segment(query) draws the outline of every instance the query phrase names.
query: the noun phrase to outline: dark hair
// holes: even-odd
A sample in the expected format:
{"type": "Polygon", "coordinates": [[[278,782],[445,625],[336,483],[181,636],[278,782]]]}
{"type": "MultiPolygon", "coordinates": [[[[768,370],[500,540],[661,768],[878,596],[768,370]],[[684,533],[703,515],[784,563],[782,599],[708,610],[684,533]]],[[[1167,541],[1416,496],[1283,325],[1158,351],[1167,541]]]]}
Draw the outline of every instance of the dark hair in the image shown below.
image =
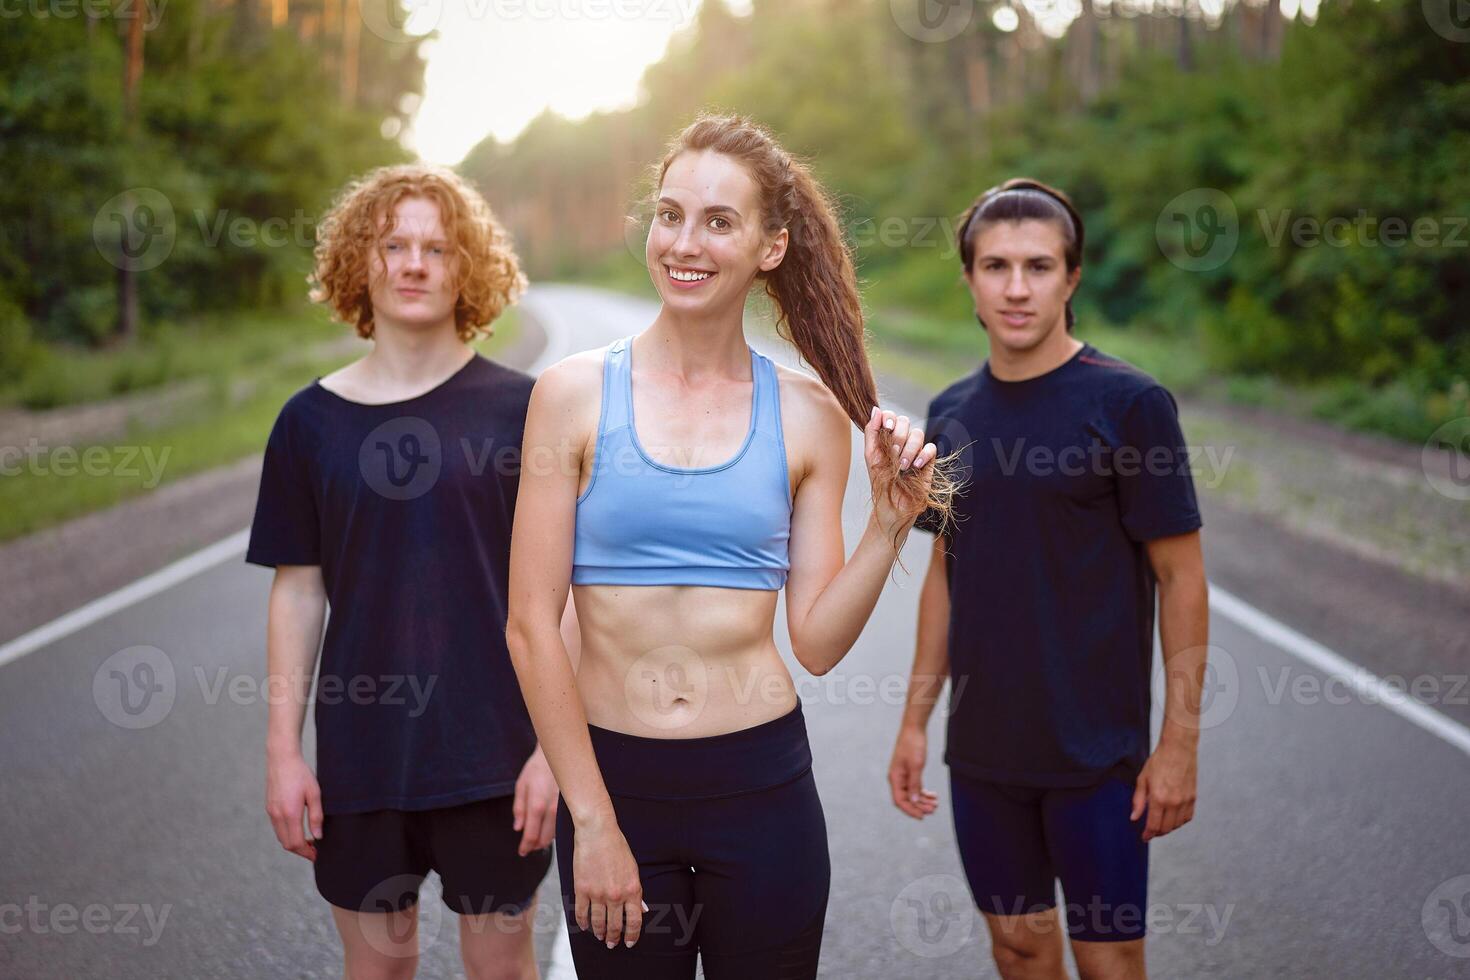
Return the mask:
{"type": "MultiPolygon", "coordinates": [[[[833,203],[805,163],[784,150],[769,132],[743,115],[701,115],[669,143],[665,156],[655,172],[655,195],[674,160],[683,152],[707,150],[728,156],[743,164],[758,188],[764,229],[768,235],[787,228],[789,239],[784,260],[773,270],[757,274],[776,307],[778,333],[794,345],[859,429],[867,426],[872,406],[879,404],[877,388],[868,357],[863,312],[850,248],[844,237],[833,203]]],[[[953,456],[930,463],[935,468],[926,504],[948,521],[957,487],[952,475],[953,456]]],[[[899,483],[919,478],[913,469],[898,473],[899,483]]]]}
{"type": "MultiPolygon", "coordinates": [[[[957,241],[964,270],[970,273],[974,260],[975,240],[985,227],[1000,222],[1034,219],[1055,222],[1063,232],[1065,265],[1069,275],[1073,270],[1081,267],[1084,241],[1084,223],[1066,193],[1040,182],[1026,178],[1013,178],[982,193],[961,216],[957,241]]],[[[1070,299],[1066,305],[1066,328],[1071,332],[1076,322],[1070,299]]]]}

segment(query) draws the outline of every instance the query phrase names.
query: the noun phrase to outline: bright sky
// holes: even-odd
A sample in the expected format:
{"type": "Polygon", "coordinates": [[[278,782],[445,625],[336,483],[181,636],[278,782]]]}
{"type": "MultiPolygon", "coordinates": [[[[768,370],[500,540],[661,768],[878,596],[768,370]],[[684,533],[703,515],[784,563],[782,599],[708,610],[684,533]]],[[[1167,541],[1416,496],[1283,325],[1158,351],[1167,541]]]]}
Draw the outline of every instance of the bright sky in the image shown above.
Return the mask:
{"type": "MultiPolygon", "coordinates": [[[[625,107],[635,103],[643,70],[661,57],[673,35],[693,22],[702,0],[363,0],[363,15],[370,30],[408,15],[404,30],[421,36],[437,28],[439,37],[423,44],[427,65],[423,102],[403,106],[415,119],[403,138],[406,145],[431,162],[453,165],[488,134],[508,143],[534,118],[548,108],[567,118],[579,119],[597,110],[625,107]]],[[[1058,37],[1081,10],[1079,0],[1014,0],[1028,9],[1046,33],[1058,37]]],[[[1320,0],[1282,0],[1283,15],[1313,17],[1320,0]]],[[[993,23],[1004,32],[1016,29],[1019,19],[1012,8],[1002,5],[993,11],[993,23]]],[[[1176,6],[1181,0],[1130,0],[1130,7],[1176,6]]],[[[1224,0],[1198,0],[1211,20],[1217,18],[1224,0]]],[[[726,0],[735,13],[748,13],[751,0],[726,0]]],[[[1101,10],[1126,0],[1097,0],[1101,10]]]]}
{"type": "MultiPolygon", "coordinates": [[[[425,43],[426,68],[425,95],[404,142],[429,161],[454,165],[488,133],[507,142],[547,107],[568,118],[581,118],[596,110],[633,105],[643,70],[662,56],[672,35],[692,22],[701,0],[401,0],[411,14],[405,29],[419,35],[437,27],[439,38],[425,43]]],[[[748,3],[731,3],[732,10],[748,9],[748,3]]]]}

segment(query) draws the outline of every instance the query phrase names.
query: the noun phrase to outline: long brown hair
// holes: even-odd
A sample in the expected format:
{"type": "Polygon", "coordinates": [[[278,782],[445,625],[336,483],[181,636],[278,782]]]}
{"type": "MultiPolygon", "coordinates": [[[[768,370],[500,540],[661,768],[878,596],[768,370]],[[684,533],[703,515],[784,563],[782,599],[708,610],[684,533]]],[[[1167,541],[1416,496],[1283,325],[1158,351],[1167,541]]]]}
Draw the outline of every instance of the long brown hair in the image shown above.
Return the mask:
{"type": "MultiPolygon", "coordinates": [[[[767,130],[745,117],[734,115],[701,115],[670,142],[653,186],[659,188],[671,164],[683,152],[708,150],[731,157],[744,165],[758,186],[764,231],[769,235],[787,228],[789,239],[785,257],[773,271],[757,273],[776,308],[778,334],[793,344],[859,429],[866,427],[879,398],[867,351],[863,311],[850,247],[842,232],[833,202],[806,164],[785,151],[767,130]]],[[[952,499],[958,488],[951,471],[957,453],[931,463],[935,470],[925,505],[936,512],[947,528],[952,514],[952,499]]],[[[898,485],[919,479],[912,469],[897,473],[898,485]]]]}

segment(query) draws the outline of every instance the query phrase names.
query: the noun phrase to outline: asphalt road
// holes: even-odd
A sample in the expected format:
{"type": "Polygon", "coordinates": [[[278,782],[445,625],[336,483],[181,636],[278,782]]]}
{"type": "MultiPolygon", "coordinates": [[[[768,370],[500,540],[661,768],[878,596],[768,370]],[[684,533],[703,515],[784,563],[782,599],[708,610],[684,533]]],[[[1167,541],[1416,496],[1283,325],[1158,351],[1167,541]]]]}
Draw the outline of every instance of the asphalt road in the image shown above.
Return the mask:
{"type": "MultiPolygon", "coordinates": [[[[270,574],[233,556],[1,667],[0,978],[340,977],[338,940],[305,861],[281,851],[262,812],[264,620],[270,574]]],[[[1431,733],[1358,690],[1328,682],[1283,641],[1268,642],[1235,611],[1212,618],[1212,641],[1218,648],[1201,749],[1200,797],[1195,822],[1152,845],[1148,952],[1154,977],[1452,978],[1470,974],[1470,756],[1447,735],[1431,733]]],[[[834,978],[970,978],[994,976],[982,921],[970,909],[949,821],[939,718],[932,724],[929,784],[941,793],[941,811],[918,824],[888,803],[885,773],[911,654],[915,609],[929,538],[915,533],[875,615],[849,657],[827,677],[811,678],[789,661],[805,703],[834,865],[821,975],[834,978]]],[[[537,287],[525,308],[549,333],[541,364],[646,327],[653,310],[648,303],[581,289],[537,287]]],[[[454,917],[433,901],[422,902],[423,977],[459,977],[454,917]]],[[[560,924],[551,888],[536,923],[544,970],[555,978],[570,976],[558,959],[560,924]]],[[[844,518],[851,548],[865,515],[866,492],[856,451],[844,518]]],[[[790,363],[790,352],[753,334],[751,342],[790,363]]]]}

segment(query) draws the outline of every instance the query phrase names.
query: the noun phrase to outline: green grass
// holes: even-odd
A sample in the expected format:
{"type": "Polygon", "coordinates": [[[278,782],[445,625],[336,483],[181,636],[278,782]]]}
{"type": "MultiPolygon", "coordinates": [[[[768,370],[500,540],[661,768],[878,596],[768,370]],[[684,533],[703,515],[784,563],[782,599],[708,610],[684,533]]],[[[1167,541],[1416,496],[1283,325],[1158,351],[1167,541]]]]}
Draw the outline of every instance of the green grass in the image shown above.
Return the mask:
{"type": "Polygon", "coordinates": [[[0,405],[14,405],[37,410],[95,401],[197,377],[223,378],[249,367],[269,364],[279,359],[283,350],[325,343],[343,335],[343,326],[331,322],[323,308],[305,305],[288,310],[203,317],[188,324],[167,323],[149,326],[133,346],[96,349],[58,345],[34,345],[23,376],[0,388],[0,405]]]}
{"type": "MultiPolygon", "coordinates": [[[[53,445],[34,468],[28,461],[7,459],[7,473],[0,481],[0,541],[9,540],[120,502],[189,475],[237,461],[262,450],[277,413],[289,397],[317,377],[341,366],[349,358],[297,361],[285,364],[254,357],[228,373],[233,378],[251,376],[258,382],[250,393],[238,401],[232,399],[227,384],[214,384],[207,404],[182,421],[149,431],[138,431],[96,446],[65,447],[84,460],[90,450],[94,461],[108,461],[85,473],[79,464],[66,464],[53,445]],[[150,458],[161,470],[156,481],[146,462],[150,458]]],[[[490,357],[514,343],[522,326],[514,308],[496,322],[496,334],[476,347],[490,357]]],[[[337,326],[338,337],[346,327],[337,326]]]]}

